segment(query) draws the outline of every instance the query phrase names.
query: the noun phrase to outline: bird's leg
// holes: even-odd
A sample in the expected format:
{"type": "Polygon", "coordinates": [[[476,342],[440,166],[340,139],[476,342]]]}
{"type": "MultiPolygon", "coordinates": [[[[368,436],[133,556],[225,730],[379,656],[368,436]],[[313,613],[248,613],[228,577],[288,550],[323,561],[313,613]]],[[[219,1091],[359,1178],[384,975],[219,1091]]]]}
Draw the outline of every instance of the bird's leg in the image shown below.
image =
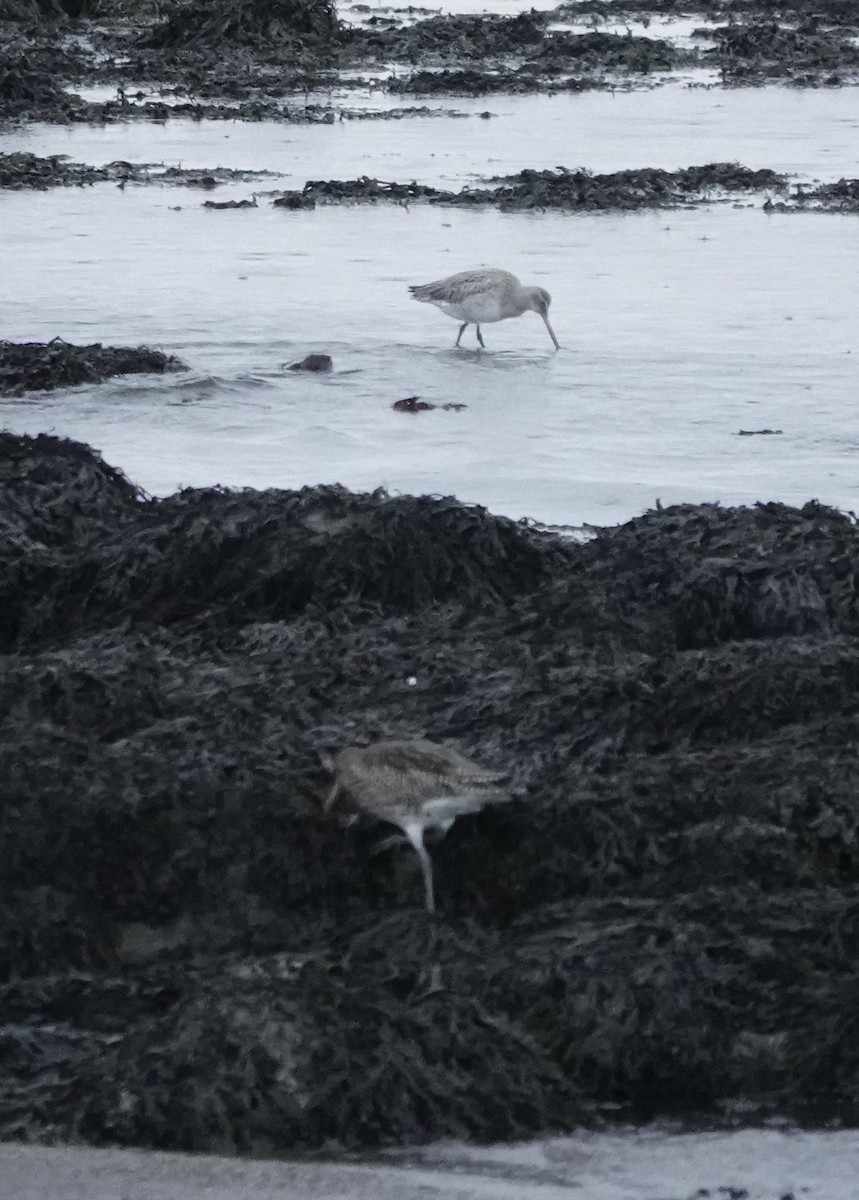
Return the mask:
{"type": "Polygon", "coordinates": [[[424,999],[445,989],[442,974],[441,964],[438,960],[438,931],[436,925],[432,862],[423,840],[424,830],[422,824],[415,822],[404,826],[404,832],[420,858],[424,879],[426,908],[430,917],[426,955],[426,985],[420,998],[424,999]]]}
{"type": "Polygon", "coordinates": [[[455,343],[455,348],[459,346],[462,335],[466,328],[467,328],[468,322],[465,322],[460,328],[458,336],[455,343]]]}
{"type": "Polygon", "coordinates": [[[479,324],[476,324],[476,330],[477,338],[481,348],[485,348],[485,344],[482,336],[479,324]]]}
{"type": "Polygon", "coordinates": [[[434,891],[431,860],[423,841],[423,827],[419,825],[409,825],[405,830],[407,836],[417,853],[422,866],[424,881],[426,906],[428,914],[434,914],[435,910],[434,891]]]}
{"type": "Polygon", "coordinates": [[[422,841],[418,853],[420,858],[424,876],[425,898],[427,910],[428,914],[435,914],[434,888],[431,859],[422,841]]]}

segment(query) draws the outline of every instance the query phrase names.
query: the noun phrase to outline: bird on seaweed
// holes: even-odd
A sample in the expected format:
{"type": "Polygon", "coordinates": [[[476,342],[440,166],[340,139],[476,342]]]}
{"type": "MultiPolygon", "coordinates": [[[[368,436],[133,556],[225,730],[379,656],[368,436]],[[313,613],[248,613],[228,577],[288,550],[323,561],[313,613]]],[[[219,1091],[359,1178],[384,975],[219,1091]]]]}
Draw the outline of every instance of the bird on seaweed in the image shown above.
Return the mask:
{"type": "Polygon", "coordinates": [[[415,300],[433,304],[448,316],[462,322],[455,346],[459,346],[461,337],[468,324],[475,324],[478,343],[485,349],[481,325],[520,316],[528,311],[539,313],[557,350],[561,347],[549,321],[548,312],[552,297],[542,287],[522,285],[514,275],[506,270],[487,268],[461,272],[435,282],[423,285],[413,285],[408,288],[415,300]]]}
{"type": "Polygon", "coordinates": [[[380,741],[367,747],[348,747],[333,758],[334,783],[324,803],[324,812],[330,811],[342,793],[346,793],[356,807],[367,814],[399,827],[418,855],[423,873],[426,909],[431,915],[436,910],[431,859],[424,843],[424,830],[434,828],[445,834],[460,815],[479,812],[486,804],[506,801],[509,797],[498,785],[507,777],[506,773],[486,768],[470,760],[454,749],[425,739],[380,741]]]}

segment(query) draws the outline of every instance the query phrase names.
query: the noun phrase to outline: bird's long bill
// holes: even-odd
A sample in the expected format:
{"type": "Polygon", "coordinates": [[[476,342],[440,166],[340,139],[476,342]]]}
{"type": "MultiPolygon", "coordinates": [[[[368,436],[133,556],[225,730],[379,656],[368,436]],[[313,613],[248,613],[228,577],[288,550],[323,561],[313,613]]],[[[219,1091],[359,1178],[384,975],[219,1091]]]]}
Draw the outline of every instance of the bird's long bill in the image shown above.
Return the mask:
{"type": "Polygon", "coordinates": [[[541,314],[547,329],[555,345],[556,349],[561,349],[560,345],[551,325],[548,316],[541,314]]]}
{"type": "Polygon", "coordinates": [[[334,805],[338,797],[340,789],[340,785],[339,781],[335,781],[324,801],[323,806],[323,812],[325,813],[329,812],[334,805]]]}

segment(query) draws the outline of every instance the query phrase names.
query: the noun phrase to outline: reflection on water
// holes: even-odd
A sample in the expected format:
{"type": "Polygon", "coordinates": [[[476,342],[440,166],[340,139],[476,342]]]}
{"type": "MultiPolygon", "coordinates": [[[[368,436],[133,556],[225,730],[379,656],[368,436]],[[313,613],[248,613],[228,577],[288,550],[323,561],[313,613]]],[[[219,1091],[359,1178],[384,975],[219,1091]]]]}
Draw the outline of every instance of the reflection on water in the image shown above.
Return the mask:
{"type": "MultiPolygon", "coordinates": [[[[620,521],[656,501],[818,498],[855,508],[859,478],[851,446],[859,367],[859,318],[855,298],[859,248],[849,217],[762,214],[760,197],[737,206],[641,215],[508,215],[418,207],[275,209],[204,212],[199,192],[173,188],[100,187],[0,195],[0,224],[14,233],[0,244],[0,329],[6,338],[156,344],[185,358],[193,373],[164,380],[130,378],[58,395],[2,402],[0,419],[16,432],[48,430],[88,440],[148,490],[164,494],[181,484],[288,486],[338,480],[352,487],[453,494],[503,513],[565,524],[620,521]],[[484,328],[488,352],[453,351],[456,322],[409,299],[405,287],[479,264],[504,266],[553,293],[552,320],[564,349],[555,354],[536,315],[484,328]],[[282,366],[313,351],[332,353],[336,371],[324,377],[282,372],[282,366]],[[430,401],[465,403],[460,412],[395,413],[390,404],[415,393],[430,401]],[[770,428],[781,434],[741,438],[738,431],[770,428]]],[[[672,87],[649,93],[548,98],[492,97],[498,120],[342,124],[326,127],[173,123],[73,129],[44,126],[0,134],[0,149],[27,149],[99,163],[113,159],[283,170],[294,182],[361,175],[457,184],[477,175],[562,163],[598,169],[736,160],[836,179],[857,160],[859,133],[851,89],[805,92],[775,89],[710,91],[672,87]]],[[[219,188],[219,198],[250,196],[251,184],[219,188]]]]}

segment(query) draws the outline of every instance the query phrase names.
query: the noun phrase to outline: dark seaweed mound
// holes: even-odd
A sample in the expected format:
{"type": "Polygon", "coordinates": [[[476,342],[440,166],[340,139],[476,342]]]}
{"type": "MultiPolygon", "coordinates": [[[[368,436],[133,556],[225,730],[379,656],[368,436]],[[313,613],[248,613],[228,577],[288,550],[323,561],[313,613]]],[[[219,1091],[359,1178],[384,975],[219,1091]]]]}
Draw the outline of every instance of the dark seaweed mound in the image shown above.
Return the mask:
{"type": "Polygon", "coordinates": [[[290,192],[278,206],[293,208],[317,203],[394,202],[426,201],[432,203],[470,207],[493,205],[503,211],[544,210],[552,209],[569,212],[666,208],[706,203],[722,194],[735,194],[784,187],[785,177],[769,169],[752,170],[735,163],[716,163],[686,168],[673,172],[652,167],[599,174],[560,167],[554,170],[524,170],[513,176],[494,177],[491,188],[464,187],[459,193],[413,182],[406,184],[363,177],[356,180],[307,181],[302,193],[290,192]]]}
{"type": "Polygon", "coordinates": [[[534,11],[510,17],[492,15],[472,16],[439,16],[396,28],[364,27],[350,31],[345,37],[344,51],[359,61],[390,59],[415,64],[458,64],[479,62],[500,67],[501,74],[516,91],[517,71],[510,68],[511,60],[519,64],[517,69],[538,78],[567,70],[595,72],[626,71],[642,73],[679,66],[695,57],[660,39],[597,32],[578,34],[548,30],[549,16],[534,11]]]}
{"type": "MultiPolygon", "coordinates": [[[[559,168],[555,170],[524,170],[515,176],[497,178],[494,198],[501,210],[537,209],[559,209],[567,211],[622,210],[670,206],[710,200],[713,192],[736,193],[778,187],[784,183],[784,177],[769,169],[752,170],[735,163],[712,163],[671,172],[655,168],[634,169],[602,174],[559,168]]],[[[464,191],[458,199],[460,203],[469,203],[469,194],[464,191]]]]}
{"type": "Polygon", "coordinates": [[[544,68],[550,63],[556,67],[611,71],[624,70],[646,73],[655,70],[668,70],[688,61],[689,56],[665,40],[628,34],[622,35],[594,31],[586,34],[558,32],[548,37],[540,49],[538,61],[544,68]]]}
{"type": "Polygon", "coordinates": [[[77,98],[65,91],[56,81],[56,71],[42,65],[36,53],[18,54],[0,52],[0,119],[26,117],[33,120],[42,117],[53,120],[67,120],[79,104],[77,98]]]}
{"type": "Polygon", "coordinates": [[[136,373],[159,373],[185,369],[178,359],[148,347],[104,347],[99,343],[86,346],[75,346],[57,338],[49,343],[15,343],[0,340],[0,395],[19,395],[31,390],[47,390],[96,382],[115,376],[136,373]]]}
{"type": "Polygon", "coordinates": [[[357,28],[348,33],[346,43],[352,53],[360,57],[375,56],[417,63],[431,59],[470,59],[493,58],[532,52],[544,42],[545,15],[532,12],[510,17],[489,14],[481,16],[438,16],[392,29],[378,28],[357,28]]]}
{"type": "Polygon", "coordinates": [[[764,211],[779,211],[802,212],[814,211],[833,213],[859,213],[859,179],[843,178],[835,182],[813,186],[798,184],[785,200],[777,201],[769,200],[763,205],[764,211]]]}
{"type": "Polygon", "coordinates": [[[339,33],[339,24],[333,0],[240,0],[210,0],[209,3],[179,7],[144,37],[142,43],[153,48],[186,48],[216,47],[223,44],[258,47],[262,48],[329,44],[339,33]]]}
{"type": "Polygon", "coordinates": [[[8,154],[0,153],[0,188],[31,188],[42,190],[57,186],[81,186],[107,180],[116,177],[109,169],[94,167],[84,164],[70,162],[62,155],[43,157],[27,152],[20,151],[8,154]]]}
{"type": "Polygon", "coordinates": [[[776,20],[754,20],[720,26],[707,33],[717,44],[705,56],[715,57],[725,75],[743,77],[759,74],[770,77],[792,77],[802,73],[836,72],[859,67],[859,47],[841,30],[822,27],[818,16],[810,16],[797,26],[780,25],[776,20]]]}
{"type": "Polygon", "coordinates": [[[709,1120],[777,1111],[805,1120],[859,1120],[859,824],[855,756],[859,733],[859,532],[854,519],[817,504],[661,508],[578,545],[448,499],[354,495],[337,486],[288,491],[190,490],[152,501],[85,447],[53,438],[0,436],[0,856],[1,1135],[265,1153],[334,1141],[363,1146],[443,1136],[514,1137],[611,1115],[634,1119],[674,1112],[709,1120]],[[320,813],[328,756],[353,741],[384,736],[448,739],[482,762],[511,772],[513,802],[463,819],[432,849],[441,914],[433,928],[424,914],[416,857],[406,848],[368,853],[385,830],[364,819],[346,829],[320,813]],[[443,990],[427,993],[429,965],[438,964],[443,990]]]}
{"type": "Polygon", "coordinates": [[[0,22],[33,22],[39,19],[52,18],[62,15],[62,10],[56,0],[0,0],[0,22]]]}

